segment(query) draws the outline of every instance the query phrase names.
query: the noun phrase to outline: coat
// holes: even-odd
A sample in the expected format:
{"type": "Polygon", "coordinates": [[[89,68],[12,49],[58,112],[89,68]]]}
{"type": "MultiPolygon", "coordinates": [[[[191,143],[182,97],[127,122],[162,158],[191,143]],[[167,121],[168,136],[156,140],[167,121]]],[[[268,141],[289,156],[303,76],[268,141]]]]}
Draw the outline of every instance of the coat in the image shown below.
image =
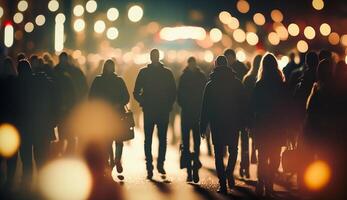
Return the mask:
{"type": "Polygon", "coordinates": [[[210,81],[207,83],[204,91],[203,100],[200,123],[200,131],[204,133],[209,123],[211,128],[212,141],[214,145],[237,145],[238,137],[238,131],[244,127],[245,101],[245,90],[240,80],[236,78],[232,69],[225,66],[216,67],[210,76],[210,81]]]}
{"type": "Polygon", "coordinates": [[[188,121],[193,123],[199,121],[200,114],[202,102],[202,98],[205,85],[207,81],[204,73],[197,67],[186,67],[183,72],[179,80],[177,97],[177,101],[179,105],[182,109],[181,113],[183,118],[188,121]]]}
{"type": "Polygon", "coordinates": [[[155,114],[162,113],[169,113],[172,109],[173,104],[176,98],[176,85],[174,77],[170,69],[166,68],[163,64],[160,63],[156,64],[149,64],[148,66],[141,69],[137,77],[133,94],[136,101],[140,103],[140,105],[145,113],[150,112],[155,114]]]}

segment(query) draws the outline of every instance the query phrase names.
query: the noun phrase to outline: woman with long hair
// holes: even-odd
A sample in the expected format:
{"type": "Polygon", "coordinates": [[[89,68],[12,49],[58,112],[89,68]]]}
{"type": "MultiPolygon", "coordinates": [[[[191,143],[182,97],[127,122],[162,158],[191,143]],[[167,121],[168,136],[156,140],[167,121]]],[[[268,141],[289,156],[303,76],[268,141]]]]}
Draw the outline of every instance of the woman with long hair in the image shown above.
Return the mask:
{"type": "Polygon", "coordinates": [[[256,191],[259,195],[263,195],[265,190],[265,195],[271,195],[273,191],[273,180],[276,172],[277,172],[280,162],[281,146],[285,144],[284,135],[286,122],[284,121],[286,112],[285,110],[286,106],[286,92],[284,80],[284,77],[278,66],[278,62],[273,54],[267,53],[262,58],[258,74],[258,76],[252,96],[251,101],[254,118],[254,139],[256,147],[258,150],[258,183],[256,191]]]}

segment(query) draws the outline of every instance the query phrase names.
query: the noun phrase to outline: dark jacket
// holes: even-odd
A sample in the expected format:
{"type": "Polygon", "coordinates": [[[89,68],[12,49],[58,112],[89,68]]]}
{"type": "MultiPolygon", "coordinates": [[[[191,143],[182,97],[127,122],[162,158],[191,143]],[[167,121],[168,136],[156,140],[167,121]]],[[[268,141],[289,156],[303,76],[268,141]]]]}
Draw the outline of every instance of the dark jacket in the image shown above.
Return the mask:
{"type": "Polygon", "coordinates": [[[239,80],[243,80],[243,77],[247,74],[248,70],[248,69],[245,64],[244,64],[241,62],[237,60],[232,64],[230,66],[234,71],[236,75],[236,76],[239,80]]]}
{"type": "Polygon", "coordinates": [[[90,98],[99,98],[106,101],[116,107],[118,111],[124,112],[124,107],[129,101],[129,94],[126,86],[125,83],[122,78],[114,74],[104,74],[96,77],[92,84],[89,94],[90,98]]]}
{"type": "Polygon", "coordinates": [[[160,63],[156,64],[150,64],[146,67],[141,69],[137,77],[133,94],[135,99],[139,102],[144,112],[161,113],[169,113],[176,98],[176,86],[174,77],[170,69],[166,68],[160,63]]]}
{"type": "Polygon", "coordinates": [[[284,83],[279,83],[263,80],[257,82],[251,99],[251,103],[254,116],[254,129],[255,143],[257,147],[261,147],[265,145],[274,145],[279,146],[284,145],[285,140],[286,136],[285,132],[288,125],[287,119],[287,115],[289,106],[287,101],[289,97],[287,90],[284,83]]]}
{"type": "Polygon", "coordinates": [[[216,67],[210,76],[210,80],[206,85],[203,97],[200,125],[200,131],[203,132],[206,130],[208,124],[210,124],[212,136],[212,140],[215,145],[217,144],[226,145],[231,143],[236,140],[237,142],[238,132],[244,125],[245,101],[245,90],[240,80],[236,78],[232,68],[222,66],[220,67],[216,67]]]}
{"type": "Polygon", "coordinates": [[[186,67],[183,72],[179,80],[177,99],[178,103],[182,109],[182,114],[186,117],[184,118],[193,122],[198,121],[199,119],[201,109],[202,99],[204,88],[207,80],[204,73],[197,67],[186,67]]]}

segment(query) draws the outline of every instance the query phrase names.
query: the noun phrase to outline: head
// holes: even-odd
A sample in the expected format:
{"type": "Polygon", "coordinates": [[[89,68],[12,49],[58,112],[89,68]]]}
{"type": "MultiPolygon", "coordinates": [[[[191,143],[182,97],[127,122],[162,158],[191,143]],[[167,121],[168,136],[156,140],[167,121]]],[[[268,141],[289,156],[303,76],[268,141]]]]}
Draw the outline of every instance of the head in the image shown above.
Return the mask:
{"type": "Polygon", "coordinates": [[[321,83],[331,83],[333,78],[333,72],[334,68],[333,63],[331,59],[325,59],[321,61],[320,62],[317,69],[317,81],[321,83]]]}
{"type": "Polygon", "coordinates": [[[51,56],[51,55],[47,52],[43,54],[43,58],[45,63],[51,65],[49,66],[53,66],[53,60],[51,56]]]}
{"type": "Polygon", "coordinates": [[[292,51],[289,55],[290,61],[294,61],[295,57],[295,53],[293,52],[292,51]]]}
{"type": "Polygon", "coordinates": [[[10,57],[6,57],[3,62],[3,64],[4,65],[0,66],[0,75],[3,76],[13,76],[17,74],[15,67],[14,67],[12,59],[10,57]]]}
{"type": "Polygon", "coordinates": [[[109,59],[105,61],[103,68],[103,74],[113,74],[115,71],[115,64],[113,60],[109,59]]]}
{"type": "Polygon", "coordinates": [[[66,52],[62,52],[59,56],[59,61],[60,63],[64,63],[64,64],[68,63],[68,54],[66,52]]]}
{"type": "Polygon", "coordinates": [[[187,61],[189,67],[190,66],[196,66],[197,65],[195,57],[189,57],[187,61]]]}
{"type": "Polygon", "coordinates": [[[40,65],[39,59],[37,55],[32,55],[29,60],[30,60],[31,66],[34,71],[39,70],[37,69],[41,66],[40,65]]]}
{"type": "Polygon", "coordinates": [[[236,62],[236,55],[235,51],[231,49],[228,49],[224,51],[224,55],[227,59],[228,63],[231,64],[235,62],[236,62]]]}
{"type": "Polygon", "coordinates": [[[226,57],[224,56],[218,56],[215,61],[215,67],[221,67],[225,66],[224,67],[228,66],[228,62],[226,57]]]}
{"type": "Polygon", "coordinates": [[[315,52],[311,51],[312,52],[308,52],[305,56],[305,63],[309,69],[310,70],[316,71],[319,61],[318,56],[315,52]]]}
{"type": "Polygon", "coordinates": [[[325,59],[331,59],[332,55],[333,54],[329,51],[324,49],[320,51],[319,54],[319,61],[321,61],[325,59]]]}
{"type": "Polygon", "coordinates": [[[158,63],[159,61],[159,50],[157,49],[152,49],[150,53],[150,59],[152,63],[158,63]]]}
{"type": "Polygon", "coordinates": [[[25,54],[24,53],[21,53],[17,54],[17,61],[19,64],[19,61],[26,58],[25,54]]]}
{"type": "Polygon", "coordinates": [[[272,81],[277,82],[282,82],[284,81],[284,77],[282,73],[278,67],[278,63],[276,58],[273,54],[269,53],[268,53],[264,55],[261,61],[259,70],[258,75],[258,77],[257,81],[264,80],[272,81]]]}
{"type": "Polygon", "coordinates": [[[25,77],[23,78],[30,77],[32,75],[32,71],[30,63],[25,59],[23,59],[19,61],[18,66],[18,76],[21,77],[25,77]]]}

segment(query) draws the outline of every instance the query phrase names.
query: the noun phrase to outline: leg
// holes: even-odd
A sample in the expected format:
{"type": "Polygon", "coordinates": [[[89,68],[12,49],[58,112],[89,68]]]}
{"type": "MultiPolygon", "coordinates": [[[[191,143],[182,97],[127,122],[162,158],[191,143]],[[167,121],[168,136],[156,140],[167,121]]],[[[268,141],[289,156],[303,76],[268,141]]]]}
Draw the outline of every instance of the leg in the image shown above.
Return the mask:
{"type": "Polygon", "coordinates": [[[274,191],[273,190],[273,181],[275,177],[275,175],[278,170],[280,163],[280,159],[281,147],[273,147],[271,151],[270,153],[269,151],[269,163],[267,183],[266,182],[267,187],[266,189],[270,192],[274,191]]]}
{"type": "Polygon", "coordinates": [[[229,152],[228,162],[226,170],[226,174],[228,181],[228,183],[230,188],[234,188],[235,187],[235,183],[234,176],[233,174],[237,158],[238,150],[237,143],[228,146],[228,154],[229,152]]]}
{"type": "Polygon", "coordinates": [[[115,164],[117,168],[117,172],[120,173],[124,172],[123,171],[123,168],[121,162],[121,158],[123,150],[123,142],[116,142],[116,151],[115,164]]]}
{"type": "Polygon", "coordinates": [[[242,178],[245,174],[248,179],[249,177],[249,142],[249,138],[248,131],[244,129],[240,131],[241,141],[241,156],[240,171],[240,175],[242,178]]]}
{"type": "Polygon", "coordinates": [[[181,115],[181,135],[182,133],[181,139],[182,137],[183,150],[182,154],[187,170],[187,180],[188,182],[192,181],[192,172],[190,147],[190,128],[189,128],[185,119],[184,115],[181,115]]]}
{"type": "Polygon", "coordinates": [[[32,143],[29,141],[22,141],[22,144],[20,148],[20,153],[22,160],[23,165],[23,169],[22,184],[24,188],[30,187],[30,186],[32,182],[33,171],[32,154],[32,143]]]}
{"type": "Polygon", "coordinates": [[[146,165],[147,171],[151,171],[150,172],[153,170],[153,166],[152,164],[153,160],[152,155],[152,139],[154,127],[154,121],[152,117],[145,113],[144,114],[144,129],[145,135],[144,148],[146,160],[146,165]]]}
{"type": "Polygon", "coordinates": [[[167,133],[168,125],[169,113],[163,115],[165,115],[166,116],[162,116],[162,120],[161,118],[157,125],[158,129],[159,148],[158,156],[158,160],[157,164],[158,170],[160,173],[165,174],[165,170],[163,170],[163,167],[166,155],[167,143],[167,133]]]}
{"type": "Polygon", "coordinates": [[[256,189],[256,193],[261,196],[263,195],[265,183],[266,182],[268,163],[268,158],[267,151],[263,148],[258,148],[258,171],[257,169],[258,175],[258,184],[256,189]]]}
{"type": "Polygon", "coordinates": [[[115,165],[115,161],[113,147],[113,140],[111,140],[111,141],[107,143],[108,154],[107,158],[111,159],[110,160],[109,164],[112,169],[115,165]]]}
{"type": "Polygon", "coordinates": [[[226,177],[224,164],[223,160],[223,156],[224,146],[222,145],[216,145],[215,143],[214,147],[215,155],[215,163],[218,179],[219,177],[220,188],[221,192],[226,192],[226,177]]]}
{"type": "Polygon", "coordinates": [[[199,127],[198,123],[195,123],[193,127],[193,133],[194,147],[194,151],[193,168],[193,179],[195,183],[199,182],[199,170],[201,167],[202,166],[200,160],[199,161],[200,147],[200,140],[199,127]]]}

